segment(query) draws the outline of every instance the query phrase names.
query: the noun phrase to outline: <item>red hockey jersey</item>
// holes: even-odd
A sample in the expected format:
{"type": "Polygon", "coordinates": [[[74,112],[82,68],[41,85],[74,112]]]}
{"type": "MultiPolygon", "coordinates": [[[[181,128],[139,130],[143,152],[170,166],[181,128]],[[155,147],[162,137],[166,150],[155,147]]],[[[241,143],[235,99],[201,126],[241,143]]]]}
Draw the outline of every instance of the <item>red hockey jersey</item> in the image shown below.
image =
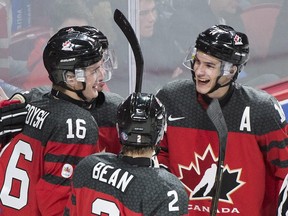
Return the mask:
{"type": "MultiPolygon", "coordinates": [[[[98,96],[94,102],[93,106],[89,110],[96,121],[98,125],[99,134],[98,141],[100,151],[109,152],[117,154],[120,152],[121,146],[118,136],[116,125],[116,121],[117,109],[119,105],[123,100],[123,97],[115,93],[107,91],[102,91],[104,92],[99,92],[98,96]]],[[[36,101],[41,98],[45,99],[49,93],[51,89],[47,87],[39,87],[37,88],[33,88],[29,93],[25,95],[28,101],[36,101]]]]}
{"type": "Polygon", "coordinates": [[[91,114],[95,119],[98,125],[99,129],[99,147],[100,151],[108,152],[118,154],[122,146],[121,145],[118,137],[118,133],[116,127],[116,121],[117,109],[119,105],[123,100],[123,98],[117,94],[110,92],[104,91],[100,92],[96,100],[96,107],[90,109],[91,114]]]}
{"type": "MultiPolygon", "coordinates": [[[[219,201],[217,215],[240,215],[267,216],[276,215],[277,199],[281,183],[288,172],[288,146],[287,125],[283,111],[275,98],[262,91],[238,84],[235,85],[233,90],[226,100],[220,101],[223,113],[228,129],[228,133],[221,194],[219,201]]],[[[213,195],[212,189],[215,182],[219,148],[219,141],[216,129],[209,118],[205,109],[200,105],[192,79],[170,83],[158,92],[157,96],[166,107],[168,114],[168,129],[162,144],[162,150],[158,158],[160,162],[165,165],[183,182],[189,196],[189,214],[194,215],[209,215],[210,206],[213,195]]]]}
{"type": "Polygon", "coordinates": [[[86,156],[99,151],[96,145],[98,137],[98,128],[95,120],[88,111],[72,103],[62,100],[50,98],[45,100],[35,101],[31,104],[27,104],[28,113],[23,131],[14,138],[1,152],[0,163],[1,170],[0,175],[0,187],[1,191],[0,200],[0,205],[1,215],[7,216],[11,215],[15,216],[62,215],[70,193],[70,181],[73,174],[73,170],[78,162],[86,156]]]}

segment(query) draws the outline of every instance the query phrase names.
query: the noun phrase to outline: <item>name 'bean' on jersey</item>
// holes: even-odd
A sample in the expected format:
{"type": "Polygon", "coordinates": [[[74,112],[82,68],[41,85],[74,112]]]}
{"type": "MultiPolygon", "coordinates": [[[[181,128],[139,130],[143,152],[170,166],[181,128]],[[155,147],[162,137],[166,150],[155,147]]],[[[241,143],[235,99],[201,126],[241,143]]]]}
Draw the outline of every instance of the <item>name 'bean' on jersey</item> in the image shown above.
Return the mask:
{"type": "Polygon", "coordinates": [[[110,165],[108,165],[102,162],[98,162],[94,167],[93,169],[92,178],[108,184],[118,189],[124,193],[128,185],[134,177],[132,174],[119,168],[116,168],[110,165]]]}
{"type": "Polygon", "coordinates": [[[127,215],[131,216],[158,215],[173,216],[186,215],[188,212],[188,197],[184,187],[177,177],[168,172],[167,170],[154,166],[150,158],[133,158],[126,156],[109,153],[97,153],[89,156],[80,161],[75,170],[72,182],[72,193],[66,206],[64,216],[112,215],[127,215]]]}

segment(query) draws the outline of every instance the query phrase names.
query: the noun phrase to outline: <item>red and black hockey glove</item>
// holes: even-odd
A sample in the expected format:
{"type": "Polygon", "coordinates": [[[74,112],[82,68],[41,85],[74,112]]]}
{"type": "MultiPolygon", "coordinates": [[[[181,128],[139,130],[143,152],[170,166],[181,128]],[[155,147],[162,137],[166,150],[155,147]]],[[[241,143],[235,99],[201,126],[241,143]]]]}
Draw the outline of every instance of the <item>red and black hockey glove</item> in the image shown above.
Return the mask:
{"type": "Polygon", "coordinates": [[[25,109],[26,106],[25,97],[21,94],[18,93],[14,95],[9,99],[0,101],[0,149],[10,141],[12,137],[21,132],[23,128],[25,123],[25,119],[28,112],[26,108],[25,109]]]}
{"type": "Polygon", "coordinates": [[[277,216],[279,216],[288,215],[288,174],[287,174],[282,184],[279,194],[278,199],[278,203],[277,216]]]}

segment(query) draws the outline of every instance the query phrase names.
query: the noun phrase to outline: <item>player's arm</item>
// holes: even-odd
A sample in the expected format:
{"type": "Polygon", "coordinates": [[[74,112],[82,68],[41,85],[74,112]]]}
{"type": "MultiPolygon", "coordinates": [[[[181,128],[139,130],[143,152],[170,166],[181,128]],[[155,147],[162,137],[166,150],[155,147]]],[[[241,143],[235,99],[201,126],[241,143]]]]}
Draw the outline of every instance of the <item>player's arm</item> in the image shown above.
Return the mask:
{"type": "Polygon", "coordinates": [[[278,189],[280,189],[283,180],[288,172],[288,168],[286,165],[288,158],[288,127],[287,122],[284,111],[278,101],[273,97],[271,97],[270,102],[270,108],[272,109],[267,109],[267,112],[263,114],[262,125],[269,123],[269,132],[264,135],[264,142],[261,141],[262,148],[267,150],[264,155],[266,155],[266,159],[269,163],[271,167],[271,170],[275,173],[275,177],[280,180],[278,189]],[[275,146],[271,149],[270,146],[275,146]]]}
{"type": "MultiPolygon", "coordinates": [[[[57,160],[57,158],[64,160],[61,162],[44,162],[47,164],[45,169],[48,170],[42,178],[38,181],[36,191],[38,202],[39,209],[42,216],[58,215],[62,215],[65,210],[65,207],[70,200],[71,190],[71,179],[74,173],[73,173],[76,166],[75,159],[80,160],[84,158],[84,157],[83,148],[88,149],[84,146],[78,145],[79,148],[73,146],[73,151],[78,151],[83,157],[74,155],[65,156],[63,159],[63,155],[55,155],[57,160]],[[54,168],[50,166],[55,166],[54,168]]],[[[95,152],[91,150],[89,153],[85,154],[87,156],[95,152]]],[[[66,144],[64,151],[68,151],[68,145],[66,144]]],[[[67,215],[72,215],[72,205],[71,212],[67,215]]],[[[53,155],[53,152],[48,153],[53,155]]]]}
{"type": "Polygon", "coordinates": [[[116,126],[114,127],[103,127],[99,126],[99,148],[101,152],[109,152],[117,154],[120,152],[121,146],[118,136],[116,126]]]}
{"type": "Polygon", "coordinates": [[[65,208],[64,210],[64,214],[62,215],[67,216],[77,216],[76,209],[76,205],[75,201],[76,203],[75,191],[72,183],[71,185],[72,193],[71,193],[65,208]]]}
{"type": "Polygon", "coordinates": [[[17,134],[22,130],[25,123],[25,119],[27,114],[27,110],[25,109],[26,103],[37,100],[45,94],[50,91],[50,87],[41,87],[32,89],[28,92],[20,93],[16,93],[9,99],[6,94],[4,90],[0,87],[0,100],[1,98],[0,105],[0,149],[8,143],[11,139],[11,138],[17,134]]]}
{"type": "Polygon", "coordinates": [[[264,111],[259,119],[258,118],[259,131],[262,132],[262,135],[258,137],[258,143],[263,153],[263,157],[266,162],[268,166],[267,167],[273,176],[275,183],[274,187],[277,189],[278,194],[284,179],[288,172],[287,162],[288,160],[288,127],[285,115],[283,110],[280,104],[272,95],[269,99],[269,104],[266,103],[265,112],[264,111]],[[267,126],[264,134],[262,126],[265,125],[269,126],[267,129],[267,126]]]}
{"type": "MultiPolygon", "coordinates": [[[[86,170],[86,161],[88,161],[84,159],[82,160],[81,160],[75,169],[74,172],[70,185],[71,191],[70,195],[65,207],[63,216],[79,216],[79,209],[77,212],[77,208],[80,209],[84,208],[85,209],[89,209],[90,202],[87,199],[87,206],[80,206],[78,202],[77,204],[76,193],[76,188],[77,182],[85,182],[86,176],[82,176],[83,170],[86,170]]],[[[80,192],[82,188],[80,186],[80,192]]],[[[92,205],[91,208],[92,210],[92,205]]]]}
{"type": "Polygon", "coordinates": [[[116,117],[118,105],[124,100],[122,97],[114,93],[108,92],[102,93],[104,92],[99,92],[99,94],[96,100],[97,104],[95,109],[91,110],[91,113],[96,120],[99,127],[99,145],[100,151],[110,152],[113,153],[117,154],[119,153],[121,149],[121,145],[118,137],[118,133],[116,127],[116,117]]]}
{"type": "Polygon", "coordinates": [[[45,123],[54,126],[50,128],[51,131],[45,148],[44,165],[44,173],[41,179],[37,183],[36,191],[39,209],[42,216],[58,215],[62,214],[69,198],[71,191],[70,185],[74,170],[79,161],[85,157],[98,151],[97,148],[98,130],[96,122],[91,117],[90,112],[80,108],[74,111],[75,116],[69,118],[70,114],[68,113],[60,119],[57,114],[50,116],[49,121],[45,123]],[[79,117],[82,111],[83,116],[79,117]],[[53,140],[49,138],[53,136],[53,140]]]}

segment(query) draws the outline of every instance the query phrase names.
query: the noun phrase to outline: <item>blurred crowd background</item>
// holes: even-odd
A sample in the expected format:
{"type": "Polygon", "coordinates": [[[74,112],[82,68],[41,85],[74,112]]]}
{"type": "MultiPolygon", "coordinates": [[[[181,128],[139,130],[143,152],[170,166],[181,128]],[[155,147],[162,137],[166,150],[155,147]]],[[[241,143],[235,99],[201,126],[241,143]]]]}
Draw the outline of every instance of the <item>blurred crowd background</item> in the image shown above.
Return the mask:
{"type": "Polygon", "coordinates": [[[130,20],[134,27],[140,42],[144,58],[143,92],[155,93],[159,88],[167,82],[176,79],[191,78],[191,73],[182,66],[186,52],[196,39],[197,35],[202,31],[215,24],[227,24],[247,34],[250,40],[250,60],[239,76],[238,81],[258,88],[286,79],[287,75],[288,57],[288,1],[282,0],[51,0],[47,1],[41,0],[0,0],[0,86],[11,85],[24,90],[39,86],[50,85],[49,80],[42,61],[42,51],[50,36],[62,27],[74,25],[91,25],[97,27],[109,38],[110,48],[114,49],[118,60],[118,67],[113,73],[112,78],[107,84],[108,90],[118,93],[124,97],[134,90],[133,63],[127,40],[113,20],[113,13],[116,8],[121,10],[130,20]]]}

